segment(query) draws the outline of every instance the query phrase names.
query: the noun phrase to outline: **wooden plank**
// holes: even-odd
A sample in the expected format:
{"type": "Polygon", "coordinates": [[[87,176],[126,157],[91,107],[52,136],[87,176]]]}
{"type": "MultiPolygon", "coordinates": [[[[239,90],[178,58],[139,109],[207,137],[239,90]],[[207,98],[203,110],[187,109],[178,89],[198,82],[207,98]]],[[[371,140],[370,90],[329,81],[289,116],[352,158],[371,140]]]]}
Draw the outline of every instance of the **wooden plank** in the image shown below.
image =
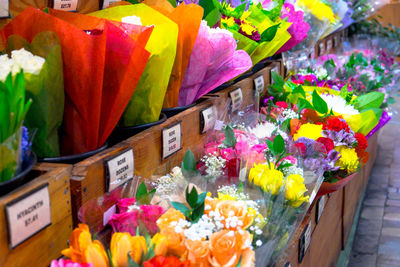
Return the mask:
{"type": "Polygon", "coordinates": [[[5,212],[0,212],[0,266],[48,266],[52,260],[61,256],[61,250],[67,247],[69,236],[72,230],[72,224],[69,180],[70,176],[71,166],[62,164],[51,164],[43,163],[37,165],[33,172],[36,178],[5,196],[0,198],[0,209],[4,210],[7,203],[47,183],[49,184],[49,189],[51,208],[51,218],[52,224],[13,249],[9,248],[8,233],[5,212]]]}

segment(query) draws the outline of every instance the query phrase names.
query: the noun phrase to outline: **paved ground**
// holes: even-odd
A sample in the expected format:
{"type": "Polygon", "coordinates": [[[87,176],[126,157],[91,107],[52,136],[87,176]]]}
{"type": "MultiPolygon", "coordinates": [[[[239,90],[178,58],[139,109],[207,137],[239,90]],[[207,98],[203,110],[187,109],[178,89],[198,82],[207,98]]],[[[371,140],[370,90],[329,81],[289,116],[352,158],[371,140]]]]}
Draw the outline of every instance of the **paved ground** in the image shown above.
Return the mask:
{"type": "MultiPolygon", "coordinates": [[[[387,267],[400,266],[400,118],[398,114],[393,116],[392,121],[383,128],[379,137],[378,155],[373,169],[362,206],[352,250],[350,256],[349,267],[387,267]]],[[[400,111],[400,99],[397,99],[397,103],[393,106],[394,110],[400,111]]]]}

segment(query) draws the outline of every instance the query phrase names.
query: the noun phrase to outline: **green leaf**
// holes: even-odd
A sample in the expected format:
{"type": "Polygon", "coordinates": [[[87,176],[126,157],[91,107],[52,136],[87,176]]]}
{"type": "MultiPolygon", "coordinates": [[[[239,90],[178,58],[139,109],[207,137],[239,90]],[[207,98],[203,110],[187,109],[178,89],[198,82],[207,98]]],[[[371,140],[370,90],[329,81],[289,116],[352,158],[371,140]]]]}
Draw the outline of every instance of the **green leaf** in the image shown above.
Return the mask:
{"type": "Polygon", "coordinates": [[[274,152],[277,154],[279,154],[283,152],[285,148],[285,143],[283,137],[281,135],[277,135],[274,139],[273,144],[274,152]]]}
{"type": "Polygon", "coordinates": [[[396,103],[396,101],[393,97],[389,97],[386,103],[387,105],[391,105],[395,103],[396,103]]]}
{"type": "Polygon", "coordinates": [[[140,265],[139,265],[135,262],[129,252],[128,255],[128,261],[129,267],[140,267],[140,265]]]}
{"type": "Polygon", "coordinates": [[[185,154],[183,164],[183,170],[190,171],[196,171],[196,160],[194,155],[192,151],[189,149],[185,154]]]}
{"type": "Polygon", "coordinates": [[[190,207],[193,208],[196,206],[198,199],[198,194],[196,188],[193,186],[189,194],[189,185],[186,189],[186,200],[190,207]]]}
{"type": "Polygon", "coordinates": [[[243,14],[246,8],[247,4],[247,2],[244,3],[236,7],[234,11],[232,12],[232,16],[236,18],[240,18],[243,14]]]}
{"type": "Polygon", "coordinates": [[[172,6],[175,7],[176,7],[176,0],[168,0],[169,4],[170,2],[172,6]]]}
{"type": "Polygon", "coordinates": [[[381,92],[371,92],[364,95],[357,97],[355,104],[356,109],[360,111],[361,112],[370,109],[375,108],[379,108],[382,104],[384,100],[385,94],[381,92]]]}
{"type": "Polygon", "coordinates": [[[274,152],[274,148],[273,144],[270,140],[266,139],[266,143],[270,151],[275,154],[274,152]]]}
{"type": "Polygon", "coordinates": [[[271,71],[271,73],[272,79],[274,84],[280,88],[282,89],[279,91],[283,91],[284,83],[285,83],[283,77],[280,76],[279,73],[275,72],[276,71],[271,71]]]}
{"type": "Polygon", "coordinates": [[[311,104],[310,102],[305,99],[300,98],[299,100],[298,98],[298,104],[297,102],[298,109],[299,115],[303,109],[310,109],[314,110],[315,109],[311,104]]]}
{"type": "Polygon", "coordinates": [[[232,127],[228,124],[225,128],[225,141],[224,139],[223,143],[227,148],[233,147],[231,148],[235,147],[236,143],[236,138],[232,127]]]}
{"type": "Polygon", "coordinates": [[[306,95],[305,92],[302,86],[300,85],[296,87],[292,92],[292,94],[299,94],[303,96],[305,99],[306,95]]]}
{"type": "Polygon", "coordinates": [[[186,215],[190,210],[189,209],[185,204],[177,202],[171,202],[171,205],[176,209],[180,211],[184,214],[186,215]]]}
{"type": "Polygon", "coordinates": [[[144,182],[142,182],[139,186],[136,193],[136,199],[140,199],[146,196],[148,192],[147,193],[147,189],[146,186],[144,182]]]}
{"type": "Polygon", "coordinates": [[[322,114],[324,114],[328,113],[328,108],[327,104],[319,95],[316,90],[314,90],[312,96],[312,103],[316,111],[322,114]]]}
{"type": "MultiPolygon", "coordinates": [[[[111,251],[109,250],[107,250],[108,262],[109,260],[110,267],[113,267],[112,256],[111,251]]],[[[128,256],[129,258],[129,253],[128,256]]]]}
{"type": "Polygon", "coordinates": [[[280,23],[277,24],[272,26],[266,29],[261,35],[261,41],[268,42],[272,41],[274,38],[279,28],[280,24],[280,23]]]}
{"type": "Polygon", "coordinates": [[[198,196],[197,205],[200,205],[205,202],[205,199],[207,195],[207,192],[204,192],[202,193],[198,196]]]}
{"type": "Polygon", "coordinates": [[[346,99],[348,94],[348,84],[346,83],[341,89],[340,93],[340,97],[344,99],[346,99]]]}
{"type": "Polygon", "coordinates": [[[193,210],[192,214],[191,218],[192,216],[192,222],[196,222],[203,216],[204,212],[204,201],[202,204],[193,210]]]}

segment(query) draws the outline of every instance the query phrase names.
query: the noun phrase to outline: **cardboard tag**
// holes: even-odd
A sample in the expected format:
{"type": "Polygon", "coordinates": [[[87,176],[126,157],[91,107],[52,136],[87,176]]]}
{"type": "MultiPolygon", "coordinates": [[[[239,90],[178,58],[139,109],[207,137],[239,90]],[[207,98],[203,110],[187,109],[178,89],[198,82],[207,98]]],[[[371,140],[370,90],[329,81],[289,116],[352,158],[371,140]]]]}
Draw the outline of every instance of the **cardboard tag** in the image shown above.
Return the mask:
{"type": "Polygon", "coordinates": [[[133,178],[134,174],[134,155],[132,149],[128,149],[115,156],[112,157],[105,160],[106,172],[106,192],[110,192],[123,184],[133,178]]]}
{"type": "Polygon", "coordinates": [[[10,16],[10,0],[0,0],[0,18],[9,18],[10,16]]]}
{"type": "Polygon", "coordinates": [[[49,186],[47,183],[6,204],[5,209],[7,220],[9,243],[10,248],[12,249],[25,241],[50,225],[51,225],[51,212],[50,205],[49,186]]]}
{"type": "Polygon", "coordinates": [[[202,110],[200,113],[200,133],[203,134],[214,127],[216,119],[216,110],[214,105],[202,110]]]}
{"type": "Polygon", "coordinates": [[[325,195],[321,197],[318,200],[316,208],[316,222],[318,225],[318,221],[319,222],[323,212],[325,205],[326,199],[325,195]]]}
{"type": "Polygon", "coordinates": [[[328,39],[330,40],[327,40],[327,48],[328,54],[330,52],[333,47],[333,43],[332,39],[328,39]]]}
{"type": "Polygon", "coordinates": [[[107,224],[111,218],[116,212],[116,204],[112,206],[105,212],[104,211],[103,218],[103,226],[107,225],[107,224]]]}
{"type": "Polygon", "coordinates": [[[229,93],[229,95],[232,101],[231,108],[232,106],[232,111],[234,111],[238,110],[241,106],[243,102],[243,94],[241,88],[237,88],[229,93]]]}
{"type": "Polygon", "coordinates": [[[163,129],[162,131],[163,151],[162,156],[163,154],[163,159],[164,159],[175,153],[181,149],[181,121],[176,124],[163,129]]]}
{"type": "Polygon", "coordinates": [[[53,8],[57,10],[68,11],[77,11],[78,1],[79,0],[53,0],[53,8]]]}
{"type": "Polygon", "coordinates": [[[299,251],[298,258],[299,263],[301,263],[305,255],[310,243],[311,239],[311,222],[308,222],[308,223],[305,227],[299,239],[299,248],[298,253],[299,251]]]}
{"type": "Polygon", "coordinates": [[[325,45],[323,42],[319,44],[319,56],[320,56],[324,54],[325,54],[325,45]]]}
{"type": "Polygon", "coordinates": [[[102,3],[101,9],[105,9],[106,8],[110,5],[117,2],[122,1],[120,0],[103,0],[103,5],[102,3]]]}
{"type": "Polygon", "coordinates": [[[264,89],[265,83],[263,75],[261,75],[257,77],[254,80],[254,86],[256,94],[257,95],[262,93],[264,89]]]}

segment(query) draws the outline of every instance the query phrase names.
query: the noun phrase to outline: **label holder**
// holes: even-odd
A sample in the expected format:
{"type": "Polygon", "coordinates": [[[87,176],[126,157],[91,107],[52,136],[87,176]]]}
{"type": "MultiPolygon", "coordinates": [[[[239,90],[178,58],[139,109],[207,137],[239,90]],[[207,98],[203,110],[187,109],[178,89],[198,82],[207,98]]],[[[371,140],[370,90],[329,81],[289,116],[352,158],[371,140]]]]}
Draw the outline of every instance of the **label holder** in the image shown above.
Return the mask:
{"type": "Polygon", "coordinates": [[[264,90],[265,86],[265,82],[264,77],[262,74],[253,79],[255,92],[256,95],[261,94],[264,90]]]}
{"type": "Polygon", "coordinates": [[[110,167],[108,163],[113,160],[122,155],[130,151],[132,151],[133,162],[133,166],[132,167],[134,171],[134,155],[133,150],[132,148],[128,148],[121,151],[121,152],[113,156],[109,157],[104,160],[104,164],[106,172],[105,174],[106,182],[106,192],[111,192],[118,188],[122,186],[134,178],[134,174],[133,172],[132,177],[129,178],[124,181],[111,190],[111,180],[110,167]]]}
{"type": "Polygon", "coordinates": [[[239,87],[234,89],[229,92],[229,96],[231,100],[231,109],[233,112],[238,110],[242,106],[243,100],[243,93],[241,88],[239,87]],[[239,92],[239,96],[234,98],[233,95],[234,97],[235,92],[239,92]]]}
{"type": "Polygon", "coordinates": [[[212,116],[211,121],[213,121],[215,122],[210,124],[214,125],[216,120],[215,107],[214,105],[211,105],[203,109],[199,112],[200,120],[200,134],[204,134],[205,133],[213,128],[209,123],[210,123],[208,119],[206,121],[205,116],[205,114],[208,114],[210,109],[211,109],[211,114],[212,116]]]}
{"type": "Polygon", "coordinates": [[[68,2],[72,2],[76,1],[76,8],[74,9],[69,10],[65,10],[62,8],[57,8],[55,7],[56,1],[62,2],[64,0],[51,0],[51,6],[53,9],[65,11],[72,12],[78,12],[78,6],[79,0],[71,0],[68,2]]]}
{"type": "Polygon", "coordinates": [[[299,239],[298,256],[298,262],[301,263],[304,258],[305,255],[309,246],[311,238],[311,221],[309,221],[303,231],[299,239]]]}
{"type": "Polygon", "coordinates": [[[4,19],[11,18],[10,7],[10,1],[12,0],[7,0],[3,1],[5,0],[2,1],[0,0],[0,5],[3,5],[3,3],[7,3],[8,7],[7,5],[8,8],[7,15],[1,16],[0,14],[0,19],[4,19]]]}
{"type": "Polygon", "coordinates": [[[39,229],[34,233],[28,236],[22,240],[18,243],[13,245],[11,243],[11,239],[10,218],[11,220],[10,215],[8,211],[8,208],[19,202],[24,199],[25,199],[43,189],[47,187],[48,191],[49,185],[49,183],[44,183],[44,184],[12,200],[5,205],[5,211],[7,227],[7,235],[9,243],[9,248],[12,250],[19,246],[21,244],[28,240],[32,237],[39,233],[51,225],[52,225],[51,206],[50,196],[50,192],[48,192],[49,196],[49,206],[50,222],[39,229]]]}
{"type": "Polygon", "coordinates": [[[316,224],[318,224],[322,215],[325,205],[326,199],[325,195],[321,197],[320,197],[317,202],[316,209],[316,224]]]}
{"type": "Polygon", "coordinates": [[[161,133],[162,143],[162,160],[164,160],[176,153],[182,149],[182,139],[181,122],[183,121],[179,121],[177,122],[172,124],[162,129],[162,135],[161,133]],[[180,137],[179,148],[175,151],[171,153],[167,154],[166,154],[164,150],[165,148],[164,138],[164,134],[170,129],[178,125],[179,125],[179,133],[180,137]]]}

